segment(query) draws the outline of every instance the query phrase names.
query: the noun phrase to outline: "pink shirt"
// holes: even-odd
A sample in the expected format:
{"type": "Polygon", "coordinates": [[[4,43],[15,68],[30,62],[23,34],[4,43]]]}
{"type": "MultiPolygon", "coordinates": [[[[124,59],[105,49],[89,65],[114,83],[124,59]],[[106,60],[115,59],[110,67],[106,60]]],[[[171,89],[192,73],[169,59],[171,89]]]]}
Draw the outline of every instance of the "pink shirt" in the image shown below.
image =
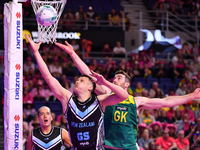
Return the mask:
{"type": "Polygon", "coordinates": [[[33,103],[33,97],[31,93],[29,93],[25,96],[24,94],[23,97],[23,103],[27,103],[25,102],[30,101],[33,103]]]}
{"type": "Polygon", "coordinates": [[[160,137],[156,140],[156,144],[155,142],[156,146],[160,145],[163,150],[168,150],[172,145],[175,141],[172,137],[168,137],[168,139],[166,141],[162,138],[164,137],[160,137]]]}
{"type": "Polygon", "coordinates": [[[177,145],[178,148],[181,149],[185,149],[188,145],[189,147],[189,143],[188,139],[185,139],[184,137],[183,142],[182,144],[179,139],[178,137],[175,141],[177,145]]]}
{"type": "Polygon", "coordinates": [[[169,112],[168,110],[166,116],[167,114],[167,118],[169,118],[171,120],[173,117],[175,113],[174,109],[171,113],[170,109],[169,112]]]}

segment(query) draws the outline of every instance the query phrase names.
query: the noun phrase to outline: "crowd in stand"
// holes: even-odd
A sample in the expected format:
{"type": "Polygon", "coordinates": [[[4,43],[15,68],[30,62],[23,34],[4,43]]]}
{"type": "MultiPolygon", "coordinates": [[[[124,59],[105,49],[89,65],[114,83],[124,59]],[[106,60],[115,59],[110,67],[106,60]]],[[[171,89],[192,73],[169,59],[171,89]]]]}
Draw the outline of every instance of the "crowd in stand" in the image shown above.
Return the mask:
{"type": "MultiPolygon", "coordinates": [[[[197,52],[198,55],[194,55],[194,47],[189,48],[185,42],[182,49],[178,50],[176,55],[172,58],[170,62],[160,61],[155,58],[153,50],[145,51],[141,51],[139,54],[131,53],[128,60],[122,59],[117,61],[110,57],[102,63],[94,59],[90,61],[84,60],[90,69],[103,75],[107,79],[111,81],[114,76],[116,71],[120,69],[128,73],[132,79],[132,84],[129,89],[129,93],[134,96],[142,96],[160,98],[173,95],[184,95],[193,92],[198,87],[200,87],[200,63],[199,59],[200,51],[197,52]],[[174,85],[176,79],[180,79],[180,82],[174,88],[167,89],[167,92],[159,86],[159,82],[162,78],[166,78],[170,79],[172,85],[174,85]],[[143,87],[143,82],[136,81],[139,77],[147,80],[153,78],[158,79],[158,82],[153,82],[150,86],[150,88],[143,87]],[[186,53],[192,54],[187,56],[186,53]],[[185,57],[189,58],[191,59],[185,59],[185,57]]],[[[172,108],[165,108],[153,110],[142,110],[138,115],[139,130],[138,133],[138,144],[145,149],[150,149],[155,145],[165,145],[163,139],[168,139],[172,147],[174,142],[181,146],[188,145],[191,147],[195,147],[200,131],[200,117],[199,100],[194,100],[189,103],[172,108]],[[188,142],[179,142],[181,141],[190,141],[188,142]]],[[[36,109],[33,104],[37,101],[44,101],[48,102],[53,101],[57,101],[52,92],[42,77],[39,71],[29,46],[24,39],[24,62],[23,71],[24,75],[23,80],[23,99],[24,109],[23,113],[24,127],[24,138],[26,139],[27,134],[30,130],[39,125],[36,109]]],[[[75,65],[67,53],[56,46],[52,45],[44,45],[41,48],[40,52],[52,75],[57,78],[60,83],[66,88],[73,92],[74,82],[80,74],[77,70],[75,65]]],[[[59,126],[66,127],[66,123],[63,114],[57,115],[53,114],[54,118],[53,124],[59,126]]],[[[82,47],[76,44],[75,43],[76,52],[79,53],[82,47]]],[[[3,58],[1,55],[0,60],[1,66],[3,63],[3,58]]],[[[3,69],[1,69],[1,76],[3,76],[3,69]]],[[[3,103],[3,97],[2,99],[2,105],[3,103]]]]}

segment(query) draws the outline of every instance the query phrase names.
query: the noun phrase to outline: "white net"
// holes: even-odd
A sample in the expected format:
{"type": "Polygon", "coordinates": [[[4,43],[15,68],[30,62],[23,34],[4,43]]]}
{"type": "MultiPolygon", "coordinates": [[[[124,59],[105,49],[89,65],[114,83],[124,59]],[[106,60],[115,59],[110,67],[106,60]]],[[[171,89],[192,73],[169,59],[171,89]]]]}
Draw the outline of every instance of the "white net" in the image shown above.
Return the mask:
{"type": "Polygon", "coordinates": [[[54,7],[57,12],[57,17],[56,22],[49,26],[44,26],[40,24],[37,21],[38,27],[38,37],[37,41],[39,42],[42,41],[44,43],[50,43],[48,42],[55,43],[56,41],[56,32],[58,24],[58,22],[63,11],[64,7],[66,3],[66,0],[50,0],[52,1],[48,0],[43,0],[45,1],[37,0],[31,0],[31,3],[35,14],[36,14],[38,9],[42,6],[45,5],[49,5],[53,7],[54,7]]]}

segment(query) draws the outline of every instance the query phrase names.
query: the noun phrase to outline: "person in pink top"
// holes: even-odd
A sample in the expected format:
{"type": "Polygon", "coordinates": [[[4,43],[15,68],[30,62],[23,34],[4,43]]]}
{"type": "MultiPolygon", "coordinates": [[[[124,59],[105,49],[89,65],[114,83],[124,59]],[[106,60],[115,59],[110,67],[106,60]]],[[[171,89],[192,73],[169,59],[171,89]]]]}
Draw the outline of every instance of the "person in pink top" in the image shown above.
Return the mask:
{"type": "Polygon", "coordinates": [[[32,104],[33,102],[33,98],[32,94],[28,91],[30,89],[28,87],[24,87],[23,90],[23,103],[24,105],[27,101],[31,101],[32,104]]]}
{"type": "Polygon", "coordinates": [[[188,104],[184,104],[184,110],[182,110],[182,114],[183,116],[186,112],[188,114],[189,118],[189,119],[191,122],[195,121],[195,117],[193,112],[190,108],[190,105],[188,104]]]}
{"type": "Polygon", "coordinates": [[[189,141],[189,140],[184,137],[184,131],[182,130],[181,129],[178,133],[178,137],[175,141],[177,145],[177,148],[183,150],[189,150],[189,144],[190,146],[189,141]]]}
{"type": "Polygon", "coordinates": [[[169,129],[166,128],[163,132],[163,136],[159,137],[156,141],[156,149],[159,150],[171,150],[177,148],[177,146],[174,139],[175,138],[169,137],[169,129]]]}

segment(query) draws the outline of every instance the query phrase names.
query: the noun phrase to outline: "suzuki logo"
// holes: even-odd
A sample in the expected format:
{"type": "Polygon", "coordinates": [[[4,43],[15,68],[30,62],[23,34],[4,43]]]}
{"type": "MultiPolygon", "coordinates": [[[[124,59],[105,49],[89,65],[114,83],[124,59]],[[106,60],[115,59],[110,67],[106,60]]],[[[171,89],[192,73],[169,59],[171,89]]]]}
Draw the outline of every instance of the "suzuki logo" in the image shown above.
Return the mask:
{"type": "Polygon", "coordinates": [[[20,70],[21,68],[20,64],[16,64],[15,66],[16,70],[20,70]]]}
{"type": "Polygon", "coordinates": [[[15,121],[19,121],[20,120],[20,116],[19,115],[15,115],[14,119],[15,121]]]}
{"type": "Polygon", "coordinates": [[[20,12],[19,11],[18,13],[17,11],[16,16],[19,20],[21,16],[20,12]]]}

